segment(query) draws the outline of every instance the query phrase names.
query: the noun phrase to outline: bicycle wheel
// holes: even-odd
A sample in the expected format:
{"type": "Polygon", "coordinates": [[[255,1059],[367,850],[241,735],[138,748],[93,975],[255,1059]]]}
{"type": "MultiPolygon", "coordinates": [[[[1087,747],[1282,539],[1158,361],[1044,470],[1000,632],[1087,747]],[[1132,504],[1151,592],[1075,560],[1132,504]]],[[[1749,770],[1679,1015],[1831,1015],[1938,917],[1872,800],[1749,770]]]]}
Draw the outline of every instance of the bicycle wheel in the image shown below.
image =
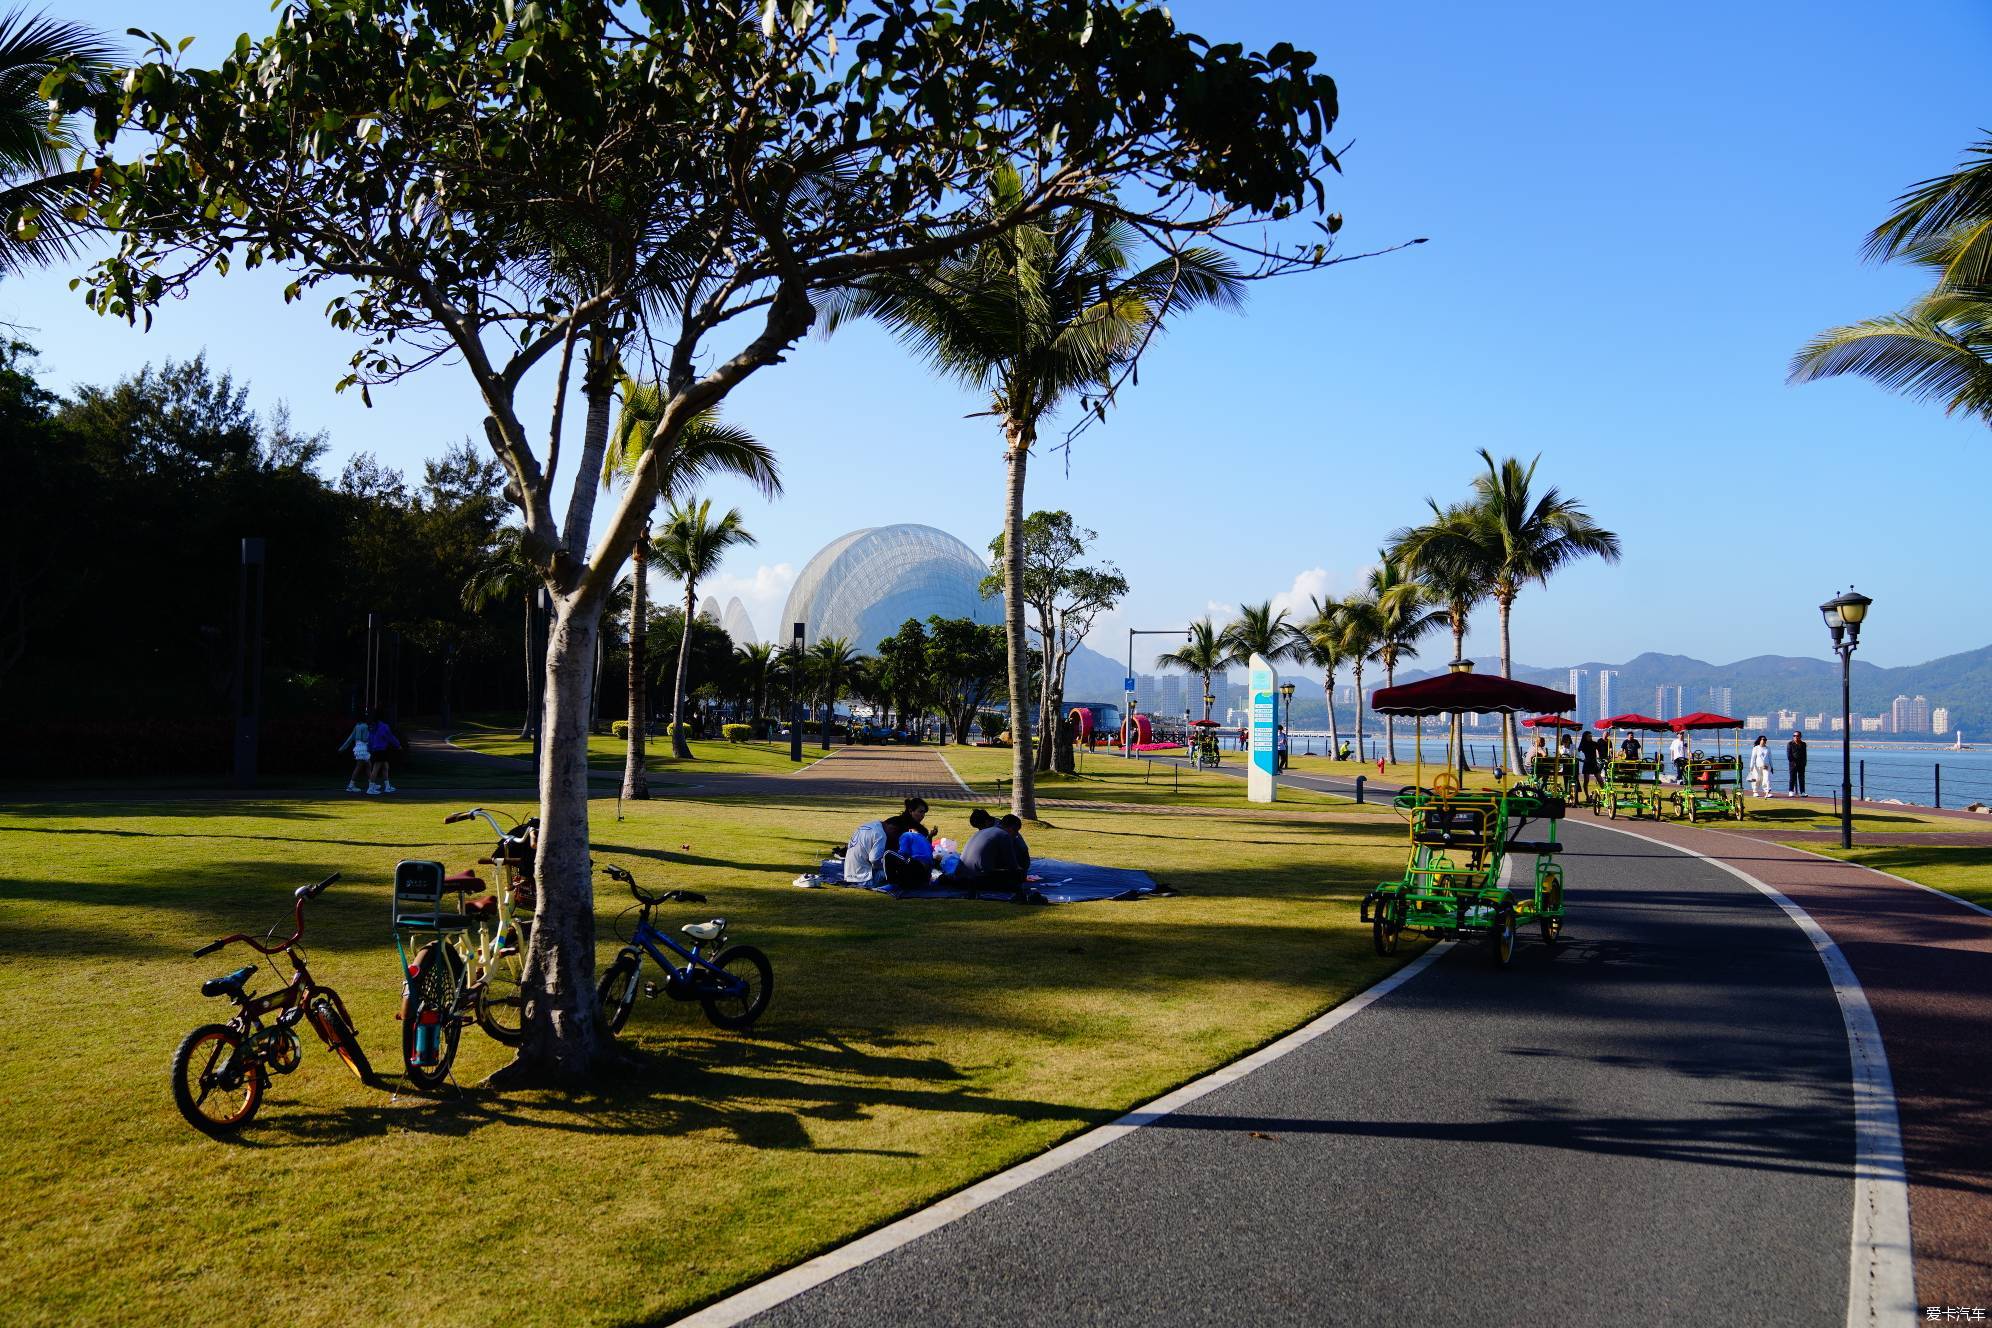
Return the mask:
{"type": "Polygon", "coordinates": [[[635,990],[632,978],[636,970],[636,961],[626,954],[619,957],[604,975],[598,987],[598,1008],[603,1025],[611,1035],[618,1034],[624,1026],[634,1002],[635,990]]]}
{"type": "Polygon", "coordinates": [[[174,1054],[171,1071],[173,1096],[182,1116],[195,1128],[216,1138],[229,1136],[247,1124],[258,1110],[263,1090],[263,1073],[254,1060],[243,1053],[243,1038],[236,1029],[211,1023],[190,1031],[174,1054]]]}
{"type": "Polygon", "coordinates": [[[314,1028],[322,1040],[344,1063],[363,1084],[372,1084],[374,1075],[370,1062],[359,1043],[343,1004],[336,992],[329,988],[320,988],[307,1006],[307,1013],[314,1028]]]}
{"type": "Polygon", "coordinates": [[[461,1022],[456,1013],[464,988],[461,962],[450,947],[431,942],[418,953],[407,984],[402,1009],[403,1067],[408,1080],[425,1090],[439,1087],[447,1080],[460,1040],[461,1022]],[[433,1030],[433,1046],[425,1046],[433,1030]]]}
{"type": "Polygon", "coordinates": [[[523,935],[507,939],[485,972],[476,997],[475,1013],[478,1024],[492,1038],[507,1046],[518,1046],[524,1039],[524,1003],[522,982],[525,961],[523,935]]]}
{"type": "Polygon", "coordinates": [[[744,982],[746,987],[740,995],[701,998],[700,1003],[709,1020],[718,1027],[734,1030],[747,1029],[759,1018],[771,998],[774,981],[771,965],[761,951],[751,945],[737,945],[722,951],[712,962],[713,966],[744,982]]]}

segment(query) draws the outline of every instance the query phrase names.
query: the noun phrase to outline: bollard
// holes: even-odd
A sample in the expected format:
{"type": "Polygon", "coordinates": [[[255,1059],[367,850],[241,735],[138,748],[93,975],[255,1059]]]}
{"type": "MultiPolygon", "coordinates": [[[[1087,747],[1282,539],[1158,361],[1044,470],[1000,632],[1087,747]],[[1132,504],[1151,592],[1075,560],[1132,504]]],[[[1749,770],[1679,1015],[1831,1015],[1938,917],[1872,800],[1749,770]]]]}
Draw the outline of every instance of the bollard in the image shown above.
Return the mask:
{"type": "Polygon", "coordinates": [[[1354,800],[1358,805],[1365,802],[1365,788],[1367,776],[1358,774],[1355,778],[1354,800]]]}
{"type": "Polygon", "coordinates": [[[1858,762],[1859,772],[1859,796],[1862,801],[1866,801],[1865,788],[1865,762],[1864,758],[1858,762]]]}
{"type": "Polygon", "coordinates": [[[1942,806],[1941,779],[1941,763],[1935,763],[1934,768],[1934,806],[1940,810],[1942,806]]]}

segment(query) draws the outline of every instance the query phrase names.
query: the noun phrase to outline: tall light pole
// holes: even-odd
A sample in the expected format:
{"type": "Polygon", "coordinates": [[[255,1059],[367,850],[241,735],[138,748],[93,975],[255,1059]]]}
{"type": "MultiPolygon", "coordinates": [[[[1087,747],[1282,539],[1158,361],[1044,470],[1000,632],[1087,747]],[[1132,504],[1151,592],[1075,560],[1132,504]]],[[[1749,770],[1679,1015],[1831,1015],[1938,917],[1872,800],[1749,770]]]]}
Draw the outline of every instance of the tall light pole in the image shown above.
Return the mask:
{"type": "Polygon", "coordinates": [[[1128,629],[1127,672],[1125,676],[1123,695],[1125,707],[1122,724],[1123,756],[1131,760],[1135,755],[1133,737],[1136,730],[1135,713],[1138,699],[1134,689],[1135,672],[1133,665],[1135,638],[1140,635],[1181,635],[1188,641],[1190,634],[1188,629],[1128,629]]]}
{"type": "MultiPolygon", "coordinates": [[[[1280,727],[1287,733],[1288,748],[1290,753],[1291,731],[1290,733],[1292,700],[1296,690],[1296,684],[1289,681],[1281,684],[1279,690],[1284,702],[1284,719],[1280,727]]],[[[1276,768],[1280,764],[1276,758],[1276,768]]]]}
{"type": "Polygon", "coordinates": [[[1831,635],[1833,648],[1840,658],[1842,675],[1842,744],[1843,766],[1840,800],[1841,812],[1841,848],[1852,848],[1852,791],[1850,667],[1852,653],[1858,648],[1860,628],[1872,599],[1851,588],[1821,605],[1820,610],[1831,635]]]}

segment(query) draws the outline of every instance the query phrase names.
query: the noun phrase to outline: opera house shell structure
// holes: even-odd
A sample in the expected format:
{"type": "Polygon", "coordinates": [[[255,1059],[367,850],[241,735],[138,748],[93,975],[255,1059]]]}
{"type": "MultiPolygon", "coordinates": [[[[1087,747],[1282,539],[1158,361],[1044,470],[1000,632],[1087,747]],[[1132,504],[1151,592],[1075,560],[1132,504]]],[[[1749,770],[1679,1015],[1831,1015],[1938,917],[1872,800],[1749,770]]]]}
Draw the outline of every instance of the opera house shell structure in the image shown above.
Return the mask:
{"type": "Polygon", "coordinates": [[[829,637],[846,637],[857,651],[870,654],[882,639],[895,633],[906,619],[966,617],[991,626],[1001,622],[1000,598],[983,599],[979,587],[989,563],[966,543],[936,528],[915,523],[860,529],[834,540],[810,559],[791,588],[777,633],[785,644],[795,622],[805,623],[805,644],[829,637]]]}

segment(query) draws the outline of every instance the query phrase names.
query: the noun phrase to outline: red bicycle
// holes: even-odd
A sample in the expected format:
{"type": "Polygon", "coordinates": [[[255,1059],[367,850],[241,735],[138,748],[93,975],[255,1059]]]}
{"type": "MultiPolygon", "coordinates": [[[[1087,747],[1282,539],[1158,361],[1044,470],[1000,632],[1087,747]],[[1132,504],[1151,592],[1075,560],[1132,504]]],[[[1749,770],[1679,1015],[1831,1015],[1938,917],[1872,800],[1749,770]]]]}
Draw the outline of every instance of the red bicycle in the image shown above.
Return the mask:
{"type": "MultiPolygon", "coordinates": [[[[203,996],[229,998],[238,1009],[228,1022],[202,1025],[187,1035],[174,1055],[171,1074],[175,1103],[190,1125],[214,1137],[225,1137],[247,1125],[256,1113],[272,1073],[289,1074],[301,1063],[302,1047],[294,1026],[307,1019],[318,1035],[363,1083],[373,1082],[373,1072],[338,993],[314,981],[301,950],[304,903],[340,879],[336,873],[315,885],[301,886],[294,892],[293,933],[280,943],[236,933],[196,949],[199,958],[239,941],[266,957],[282,954],[290,959],[292,974],[283,987],[259,996],[244,990],[258,970],[253,964],[202,984],[203,996]]],[[[284,977],[271,962],[273,975],[284,977]]]]}

